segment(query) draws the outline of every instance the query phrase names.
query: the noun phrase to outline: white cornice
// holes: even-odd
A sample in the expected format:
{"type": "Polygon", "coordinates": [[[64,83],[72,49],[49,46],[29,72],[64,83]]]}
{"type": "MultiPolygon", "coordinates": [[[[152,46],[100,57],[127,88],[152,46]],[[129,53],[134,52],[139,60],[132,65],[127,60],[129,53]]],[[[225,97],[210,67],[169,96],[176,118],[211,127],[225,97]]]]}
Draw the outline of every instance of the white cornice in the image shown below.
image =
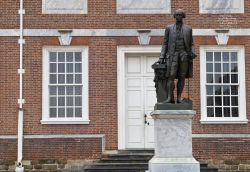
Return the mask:
{"type": "MultiPolygon", "coordinates": [[[[138,29],[72,29],[71,37],[72,36],[95,36],[99,37],[114,36],[114,37],[119,36],[117,37],[126,36],[139,36],[138,29]]],[[[40,37],[45,36],[60,36],[59,30],[62,30],[60,29],[24,29],[24,36],[29,36],[31,37],[36,36],[40,37]]],[[[216,36],[217,34],[215,30],[219,30],[217,29],[193,29],[193,35],[196,36],[216,36]]],[[[250,29],[229,29],[229,31],[228,35],[231,36],[250,36],[250,29]]],[[[19,36],[19,30],[17,29],[0,29],[0,37],[3,36],[13,36],[15,37],[19,36]]],[[[164,34],[164,29],[146,29],[151,31],[149,36],[163,36],[164,34]]]]}

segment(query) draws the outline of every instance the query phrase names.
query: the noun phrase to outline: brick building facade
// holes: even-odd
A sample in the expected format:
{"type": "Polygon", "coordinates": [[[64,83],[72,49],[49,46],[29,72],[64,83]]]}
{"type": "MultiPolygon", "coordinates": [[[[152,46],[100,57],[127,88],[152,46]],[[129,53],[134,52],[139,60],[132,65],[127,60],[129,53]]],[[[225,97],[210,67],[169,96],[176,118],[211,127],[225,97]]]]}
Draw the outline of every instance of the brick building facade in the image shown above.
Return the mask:
{"type": "MultiPolygon", "coordinates": [[[[155,100],[153,80],[153,74],[149,66],[159,57],[165,26],[174,22],[173,13],[177,8],[185,9],[187,16],[184,22],[192,27],[196,52],[198,56],[194,61],[194,77],[190,81],[190,96],[193,102],[196,113],[193,119],[193,145],[194,157],[199,160],[209,160],[213,162],[218,162],[236,161],[245,164],[250,160],[250,144],[249,105],[250,101],[249,90],[250,64],[247,59],[250,54],[250,2],[246,0],[225,2],[221,4],[215,0],[209,3],[204,0],[178,0],[160,1],[152,4],[147,0],[141,0],[145,4],[141,6],[132,1],[106,0],[74,0],[70,2],[47,0],[40,1],[24,0],[24,21],[23,67],[25,71],[23,79],[23,97],[26,101],[23,105],[24,123],[23,160],[46,160],[50,159],[61,160],[98,159],[104,150],[132,149],[144,149],[153,148],[152,137],[152,125],[144,126],[144,114],[148,114],[152,110],[155,100]]],[[[19,57],[20,53],[18,41],[20,24],[18,11],[20,4],[19,0],[1,0],[0,5],[0,108],[0,160],[17,160],[17,146],[19,83],[19,57]]],[[[149,114],[147,120],[151,120],[149,114]]]]}

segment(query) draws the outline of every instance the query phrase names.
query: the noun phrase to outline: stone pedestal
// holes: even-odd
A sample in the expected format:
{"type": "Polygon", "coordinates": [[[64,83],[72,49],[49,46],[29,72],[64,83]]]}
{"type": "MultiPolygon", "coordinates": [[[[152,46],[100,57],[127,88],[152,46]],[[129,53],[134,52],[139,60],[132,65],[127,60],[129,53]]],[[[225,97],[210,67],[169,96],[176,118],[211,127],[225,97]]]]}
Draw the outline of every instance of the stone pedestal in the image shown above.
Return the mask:
{"type": "Polygon", "coordinates": [[[149,162],[149,171],[152,172],[200,172],[200,167],[199,162],[194,159],[192,153],[192,118],[196,111],[188,110],[156,110],[151,113],[154,120],[155,147],[155,155],[149,162]]]}

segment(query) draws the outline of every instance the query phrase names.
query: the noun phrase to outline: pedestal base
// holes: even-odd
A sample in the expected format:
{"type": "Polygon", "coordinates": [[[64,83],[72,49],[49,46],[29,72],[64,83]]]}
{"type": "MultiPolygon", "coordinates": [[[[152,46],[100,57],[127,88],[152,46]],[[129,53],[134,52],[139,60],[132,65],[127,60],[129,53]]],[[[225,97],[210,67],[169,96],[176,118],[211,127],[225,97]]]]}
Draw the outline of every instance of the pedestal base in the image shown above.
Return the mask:
{"type": "Polygon", "coordinates": [[[193,158],[161,158],[153,157],[149,162],[149,171],[152,172],[200,172],[200,165],[198,161],[197,161],[193,158]]]}

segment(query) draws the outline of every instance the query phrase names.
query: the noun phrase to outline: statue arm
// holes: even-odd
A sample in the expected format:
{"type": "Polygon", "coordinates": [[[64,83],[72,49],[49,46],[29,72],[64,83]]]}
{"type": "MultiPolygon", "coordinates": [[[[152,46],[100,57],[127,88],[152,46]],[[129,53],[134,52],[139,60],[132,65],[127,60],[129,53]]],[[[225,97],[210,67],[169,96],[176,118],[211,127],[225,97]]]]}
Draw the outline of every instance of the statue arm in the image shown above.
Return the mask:
{"type": "Polygon", "coordinates": [[[169,34],[169,27],[168,27],[165,29],[165,33],[163,42],[160,56],[160,61],[164,61],[163,60],[166,56],[167,51],[168,53],[168,48],[169,34]]]}
{"type": "Polygon", "coordinates": [[[194,59],[197,55],[195,53],[195,48],[193,39],[192,30],[191,28],[191,54],[190,55],[191,59],[194,59]]]}

